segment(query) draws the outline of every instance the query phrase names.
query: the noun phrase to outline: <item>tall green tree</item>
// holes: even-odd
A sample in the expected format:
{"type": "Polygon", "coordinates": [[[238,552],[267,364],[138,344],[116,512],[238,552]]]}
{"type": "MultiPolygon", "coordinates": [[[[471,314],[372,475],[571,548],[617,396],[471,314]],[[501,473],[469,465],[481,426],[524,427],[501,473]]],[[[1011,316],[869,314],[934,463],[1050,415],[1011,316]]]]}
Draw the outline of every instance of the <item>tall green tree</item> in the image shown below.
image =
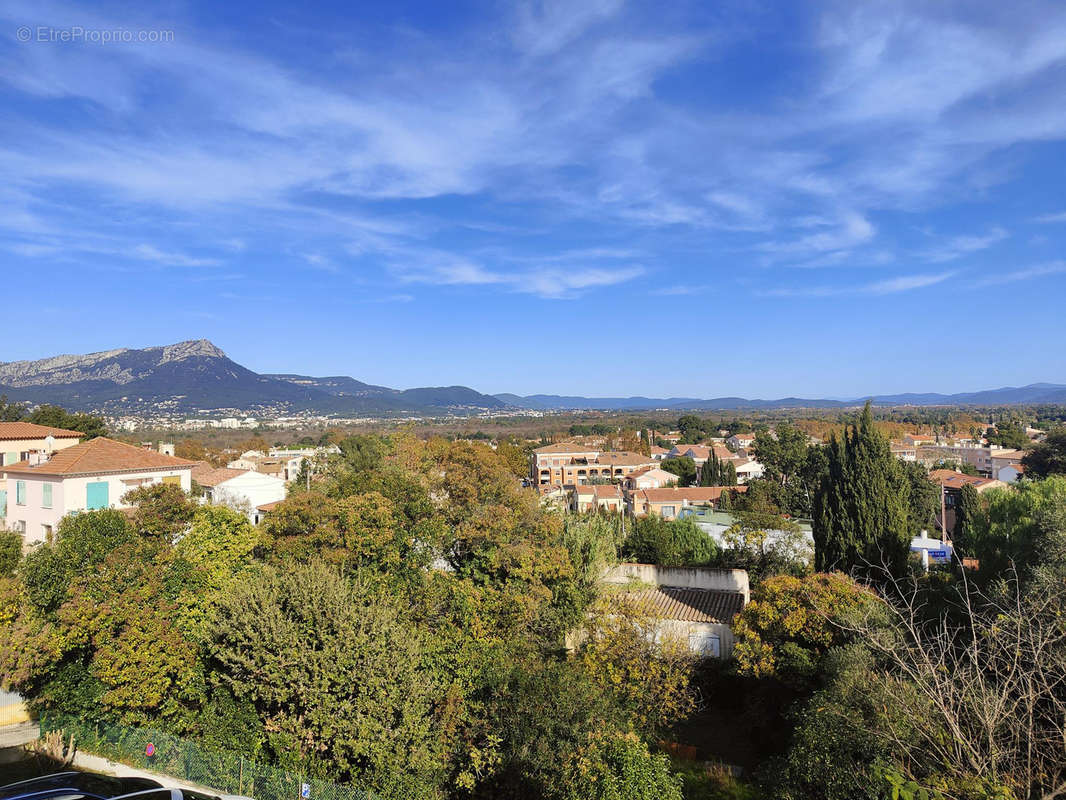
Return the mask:
{"type": "Polygon", "coordinates": [[[868,401],[858,421],[845,431],[842,437],[833,436],[827,449],[828,469],[814,498],[813,519],[817,569],[821,571],[836,570],[850,571],[868,565],[886,566],[895,573],[902,570],[908,554],[910,534],[910,484],[898,460],[891,453],[888,442],[874,427],[870,405],[868,401]]]}
{"type": "Polygon", "coordinates": [[[108,434],[103,418],[83,413],[71,413],[58,406],[45,404],[40,406],[26,417],[25,422],[77,431],[84,434],[83,439],[89,439],[108,434]]]}
{"type": "Polygon", "coordinates": [[[696,478],[696,467],[693,459],[686,457],[676,457],[672,458],[665,458],[661,463],[661,468],[678,476],[678,486],[685,487],[693,485],[696,478]]]}
{"type": "Polygon", "coordinates": [[[1066,428],[1060,428],[1049,433],[1044,441],[1038,444],[1023,458],[1022,463],[1026,471],[1026,477],[1033,478],[1042,478],[1052,474],[1066,474],[1066,428]]]}
{"type": "Polygon", "coordinates": [[[825,459],[822,447],[810,446],[807,433],[789,424],[777,425],[774,435],[765,430],[756,431],[753,449],[756,458],[764,467],[764,479],[772,481],[781,487],[780,497],[783,505],[790,514],[806,517],[811,514],[813,498],[825,470],[825,459]]]}
{"type": "Polygon", "coordinates": [[[320,562],[278,570],[268,567],[236,587],[220,604],[210,636],[220,678],[238,698],[252,703],[267,734],[267,746],[281,764],[354,782],[386,796],[435,797],[444,772],[432,707],[440,689],[419,666],[423,654],[419,635],[384,597],[372,595],[363,584],[345,579],[336,569],[320,562]]]}
{"type": "Polygon", "coordinates": [[[25,406],[21,404],[13,402],[9,402],[6,393],[0,396],[0,422],[10,422],[19,421],[23,419],[25,415],[25,406]]]}
{"type": "Polygon", "coordinates": [[[907,479],[909,486],[909,499],[908,508],[909,528],[912,536],[918,536],[923,529],[932,530],[935,514],[940,510],[940,487],[929,479],[929,473],[925,466],[918,462],[901,462],[900,466],[907,479]]]}

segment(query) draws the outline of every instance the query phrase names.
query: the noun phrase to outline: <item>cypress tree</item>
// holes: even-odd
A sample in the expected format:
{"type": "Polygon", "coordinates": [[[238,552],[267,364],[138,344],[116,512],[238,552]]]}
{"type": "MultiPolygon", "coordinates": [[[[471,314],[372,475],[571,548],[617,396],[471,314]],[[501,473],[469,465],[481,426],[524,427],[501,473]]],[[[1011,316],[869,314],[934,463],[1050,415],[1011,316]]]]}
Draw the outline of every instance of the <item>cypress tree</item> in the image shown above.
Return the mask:
{"type": "Polygon", "coordinates": [[[700,485],[704,487],[708,487],[720,485],[717,481],[719,480],[721,473],[721,463],[712,447],[709,457],[702,466],[700,485]]]}
{"type": "Polygon", "coordinates": [[[908,516],[910,486],[898,460],[892,455],[887,440],[874,428],[870,405],[868,401],[858,422],[845,431],[842,437],[833,436],[827,449],[828,468],[815,495],[813,513],[816,567],[820,571],[841,570],[849,573],[858,567],[886,565],[896,575],[905,567],[910,541],[908,516]]]}
{"type": "Polygon", "coordinates": [[[737,474],[735,465],[731,462],[727,462],[721,465],[721,476],[719,485],[724,486],[737,486],[737,474]]]}

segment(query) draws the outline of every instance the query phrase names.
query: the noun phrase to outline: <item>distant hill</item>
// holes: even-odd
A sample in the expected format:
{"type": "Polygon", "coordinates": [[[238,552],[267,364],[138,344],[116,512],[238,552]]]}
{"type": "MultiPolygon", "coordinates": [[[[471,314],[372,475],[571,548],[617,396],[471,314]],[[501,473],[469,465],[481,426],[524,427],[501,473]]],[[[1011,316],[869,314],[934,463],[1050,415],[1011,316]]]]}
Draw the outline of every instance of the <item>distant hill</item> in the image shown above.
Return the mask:
{"type": "MultiPolygon", "coordinates": [[[[516,407],[535,410],[646,410],[659,409],[682,410],[718,410],[792,408],[825,408],[848,407],[863,403],[868,397],[859,397],[848,400],[819,398],[813,399],[790,397],[769,400],[744,398],[732,396],[703,399],[684,398],[612,397],[591,397],[536,394],[524,397],[512,394],[497,394],[496,398],[516,407]]],[[[919,393],[874,396],[870,398],[875,405],[888,406],[912,405],[919,406],[956,405],[990,406],[1028,404],[1066,404],[1066,385],[1043,383],[1036,383],[1021,387],[1005,387],[997,389],[955,394],[919,393]]]]}
{"type": "MultiPolygon", "coordinates": [[[[711,398],[591,397],[538,394],[523,397],[515,394],[485,395],[465,386],[423,387],[402,390],[366,383],[347,376],[316,377],[290,373],[258,374],[236,363],[211,342],[203,339],[144,349],[119,349],[81,355],[62,355],[34,361],[0,362],[0,393],[17,402],[54,403],[75,411],[90,411],[114,414],[161,413],[178,414],[225,410],[269,417],[301,412],[343,416],[463,414],[510,408],[542,411],[563,410],[731,410],[753,408],[829,408],[853,406],[865,400],[783,398],[766,400],[726,396],[711,398]]],[[[956,394],[914,393],[872,397],[877,405],[961,405],[1066,404],[1066,385],[1039,383],[1025,386],[956,394]]]]}
{"type": "Polygon", "coordinates": [[[205,339],[143,349],[118,349],[82,355],[62,355],[35,361],[0,362],[0,392],[16,402],[55,403],[71,410],[111,413],[190,413],[205,410],[227,410],[277,414],[306,411],[327,414],[376,415],[398,413],[440,413],[501,408],[506,405],[495,398],[461,386],[417,388],[403,391],[367,384],[345,376],[318,378],[296,375],[260,375],[230,360],[222,350],[205,339]]]}

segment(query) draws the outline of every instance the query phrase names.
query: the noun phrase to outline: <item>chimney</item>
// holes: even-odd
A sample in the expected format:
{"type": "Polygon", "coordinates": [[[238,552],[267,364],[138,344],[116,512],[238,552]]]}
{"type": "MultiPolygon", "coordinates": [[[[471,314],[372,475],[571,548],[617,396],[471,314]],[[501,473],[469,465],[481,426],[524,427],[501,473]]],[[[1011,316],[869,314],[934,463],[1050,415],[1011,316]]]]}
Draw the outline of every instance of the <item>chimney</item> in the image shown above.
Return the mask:
{"type": "Polygon", "coordinates": [[[50,452],[48,452],[37,450],[29,451],[28,460],[29,466],[38,466],[47,463],[50,458],[50,452]]]}

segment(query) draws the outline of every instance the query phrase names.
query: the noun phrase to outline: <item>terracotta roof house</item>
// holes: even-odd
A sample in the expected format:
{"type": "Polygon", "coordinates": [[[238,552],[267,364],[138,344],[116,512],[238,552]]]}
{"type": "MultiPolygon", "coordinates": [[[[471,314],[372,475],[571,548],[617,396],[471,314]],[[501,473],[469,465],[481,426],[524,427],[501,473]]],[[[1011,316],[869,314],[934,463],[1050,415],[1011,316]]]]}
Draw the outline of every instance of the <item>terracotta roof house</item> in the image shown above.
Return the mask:
{"type": "Polygon", "coordinates": [[[736,454],[731,451],[724,444],[716,443],[712,445],[677,445],[669,452],[669,457],[689,457],[699,466],[705,463],[710,457],[712,452],[722,461],[737,459],[736,454]]]}
{"type": "Polygon", "coordinates": [[[656,467],[645,467],[635,471],[625,478],[625,486],[630,490],[660,488],[676,484],[678,479],[677,475],[656,467]]]}
{"type": "Polygon", "coordinates": [[[656,620],[657,637],[673,636],[686,643],[693,652],[704,657],[730,657],[734,642],[731,625],[736,614],[743,610],[750,596],[749,579],[746,570],[703,568],[672,568],[649,564],[623,563],[608,570],[602,579],[605,584],[618,586],[622,590],[612,595],[615,602],[626,603],[631,610],[656,620]]]}
{"type": "Polygon", "coordinates": [[[598,464],[603,465],[607,464],[616,466],[637,468],[655,466],[654,460],[649,456],[639,453],[627,451],[610,451],[600,453],[595,460],[598,464]]]}
{"type": "Polygon", "coordinates": [[[648,514],[656,514],[667,519],[677,518],[683,509],[696,506],[711,507],[716,505],[725,491],[741,493],[747,491],[747,486],[735,486],[731,487],[695,487],[644,489],[631,492],[629,498],[629,511],[636,516],[644,516],[648,514]]]}
{"type": "Polygon", "coordinates": [[[198,462],[192,473],[192,478],[201,488],[203,502],[227,506],[243,513],[256,525],[261,519],[260,508],[265,505],[275,504],[285,498],[287,493],[285,480],[278,476],[250,470],[243,470],[226,467],[215,468],[205,462],[198,462]]]}
{"type": "Polygon", "coordinates": [[[579,512],[584,512],[596,510],[605,510],[615,512],[621,512],[624,508],[624,498],[620,487],[614,484],[576,486],[574,490],[572,510],[579,512]]]}
{"type": "Polygon", "coordinates": [[[564,470],[566,466],[577,461],[587,462],[594,460],[600,454],[600,449],[573,442],[566,442],[547,445],[533,450],[530,456],[530,477],[534,485],[562,485],[567,483],[564,470]]]}
{"type": "Polygon", "coordinates": [[[31,453],[29,458],[3,468],[8,477],[9,495],[7,525],[21,532],[27,544],[41,542],[51,536],[60,519],[69,513],[106,508],[125,508],[122,498],[127,492],[141,485],[157,483],[172,483],[189,492],[191,484],[191,472],[196,463],[102,437],[98,437],[53,453],[31,453]]]}
{"type": "Polygon", "coordinates": [[[935,483],[945,486],[945,488],[960,491],[966,485],[972,485],[979,492],[983,492],[989,489],[1004,486],[1003,482],[994,479],[969,475],[949,469],[936,469],[929,472],[929,479],[935,483]]]}
{"type": "Polygon", "coordinates": [[[743,609],[744,603],[743,595],[735,592],[729,592],[664,586],[639,592],[627,593],[627,597],[636,601],[636,608],[645,615],[688,622],[721,623],[730,623],[733,617],[743,609]]]}
{"type": "Polygon", "coordinates": [[[658,463],[651,456],[625,451],[603,451],[582,449],[575,444],[562,445],[550,445],[534,451],[530,461],[531,478],[534,485],[553,485],[574,486],[583,485],[593,480],[608,479],[619,480],[640,468],[654,466],[658,463]]]}
{"type": "Polygon", "coordinates": [[[6,476],[2,465],[11,465],[29,459],[32,453],[50,453],[77,445],[83,435],[81,432],[17,421],[18,422],[0,422],[0,529],[6,527],[4,522],[7,509],[7,491],[6,476]]]}
{"type": "MultiPolygon", "coordinates": [[[[0,452],[10,456],[10,448],[14,447],[16,443],[25,442],[34,446],[22,448],[26,450],[35,450],[44,449],[46,439],[50,437],[55,440],[55,449],[62,449],[76,443],[84,436],[81,432],[20,421],[14,422],[0,422],[0,452]]],[[[9,464],[22,459],[13,459],[9,464]]]]}
{"type": "Polygon", "coordinates": [[[939,507],[935,515],[936,525],[942,532],[946,530],[948,540],[952,539],[956,533],[957,509],[960,502],[963,487],[969,485],[974,487],[979,494],[994,488],[1000,488],[1008,486],[1003,481],[989,478],[968,475],[948,469],[936,469],[929,472],[929,479],[943,488],[943,503],[946,524],[941,521],[939,507]]]}

